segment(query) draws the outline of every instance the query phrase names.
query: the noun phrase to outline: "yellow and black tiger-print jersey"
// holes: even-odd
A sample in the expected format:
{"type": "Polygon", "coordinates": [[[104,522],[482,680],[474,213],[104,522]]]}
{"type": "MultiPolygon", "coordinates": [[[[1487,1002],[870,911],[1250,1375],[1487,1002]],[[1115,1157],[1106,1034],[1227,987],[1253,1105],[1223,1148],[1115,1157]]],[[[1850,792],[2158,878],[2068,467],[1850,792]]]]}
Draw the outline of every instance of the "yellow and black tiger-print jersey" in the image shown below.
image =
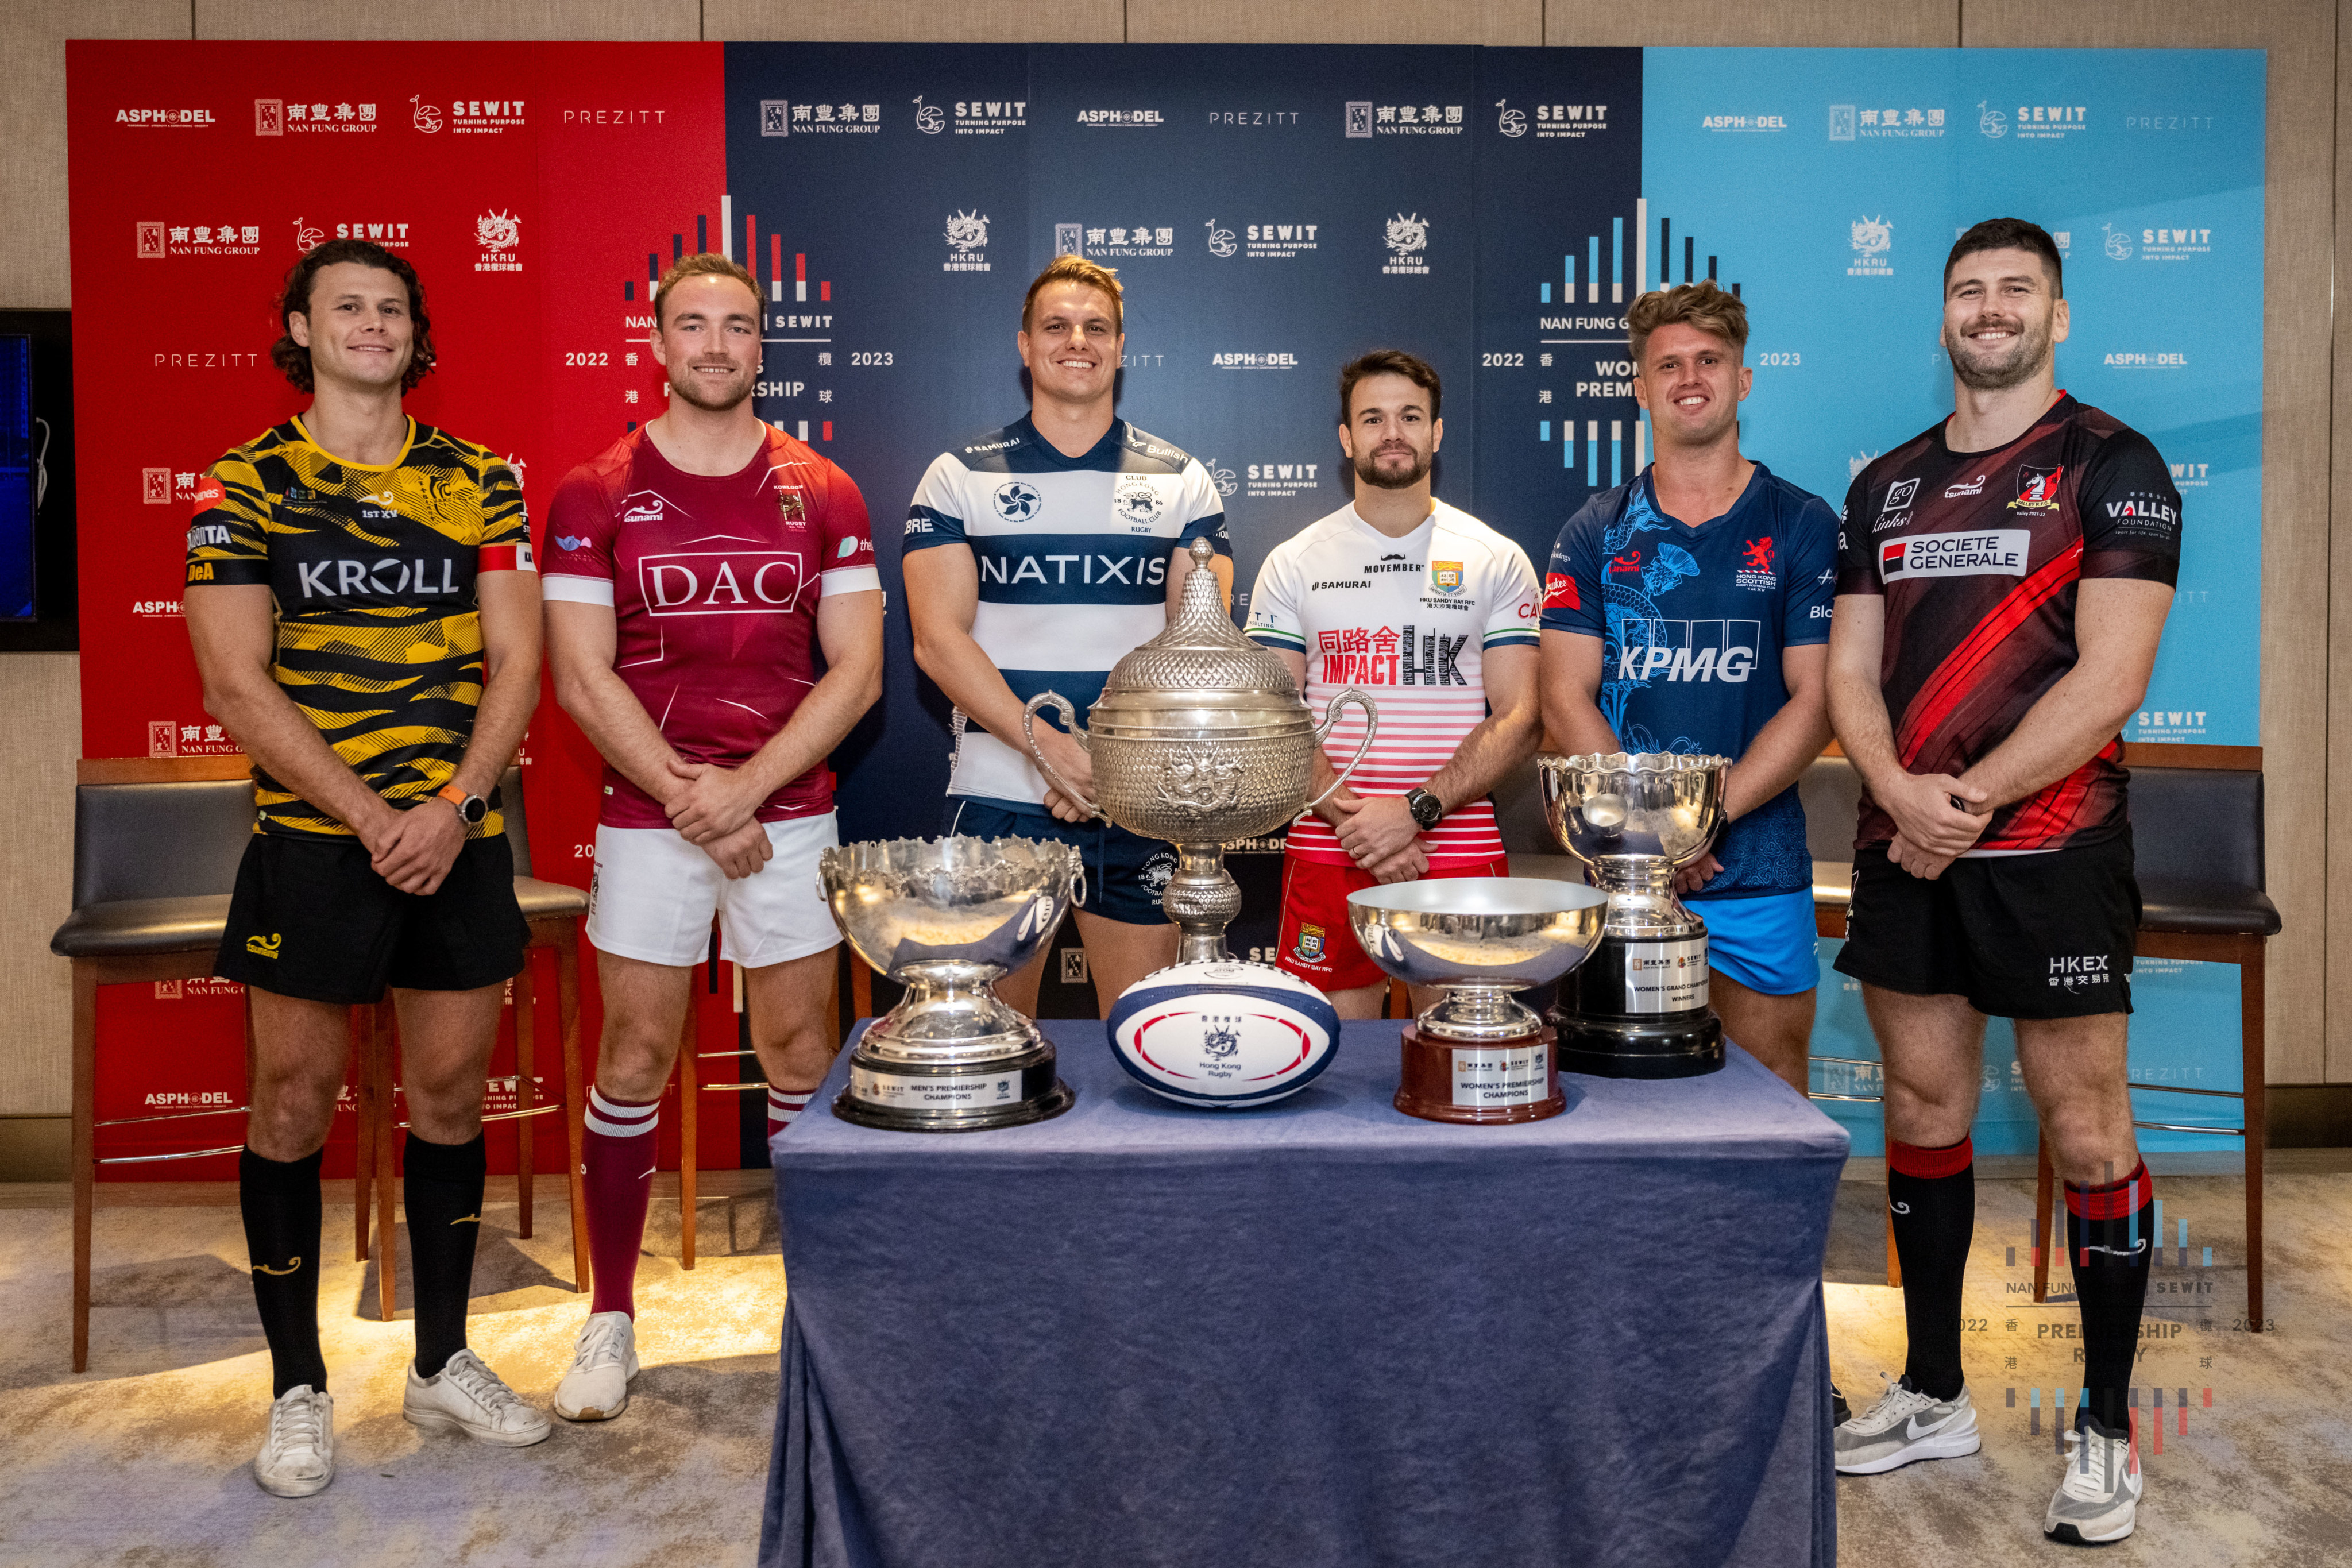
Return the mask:
{"type": "MultiPolygon", "coordinates": [[[[428,799],[452,778],[467,748],[484,684],[483,644],[475,580],[481,570],[530,568],[529,523],[519,481],[508,463],[488,450],[410,419],[407,443],[394,464],[368,468],[326,454],[295,417],[231,451],[205,470],[187,536],[187,584],[268,584],[277,613],[274,678],[342,760],[387,802],[404,808],[428,799]]],[[[255,765],[257,831],[299,837],[349,837],[352,828],[281,785],[255,765]]],[[[504,831],[497,795],[473,837],[504,831]]]]}

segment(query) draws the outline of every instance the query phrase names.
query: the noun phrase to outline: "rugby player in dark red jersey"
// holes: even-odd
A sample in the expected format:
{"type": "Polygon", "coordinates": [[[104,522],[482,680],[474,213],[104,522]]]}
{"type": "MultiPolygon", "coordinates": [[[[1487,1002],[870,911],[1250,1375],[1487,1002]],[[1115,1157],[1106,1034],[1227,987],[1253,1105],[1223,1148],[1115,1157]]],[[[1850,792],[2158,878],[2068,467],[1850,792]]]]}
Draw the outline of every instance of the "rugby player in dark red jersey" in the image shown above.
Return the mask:
{"type": "Polygon", "coordinates": [[[1830,658],[1832,722],[1864,784],[1848,942],[1835,966],[1858,979],[1885,1062],[1890,1209],[1906,1294],[1908,1365],[1876,1405],[1836,1429],[1837,1468],[1856,1475],[1978,1450],[1979,1439],[1960,1363],[1961,1285],[1975,1216],[1971,1142],[1987,1015],[2013,1018],[2021,1068],[2067,1198],[2067,1247],[2081,1303],[2086,1400],[2067,1436],[2067,1470],[2044,1517],[2048,1537],[2084,1544],[2129,1535],[2142,1489],[2127,1394],[2153,1244],[2150,1181],[2136,1148],[2126,1076],[2128,976],[2138,910],[2119,730],[2142,700],[2174,591],[2181,510],[2165,462],[2147,437],[2055,388],[2054,351],[2070,326],[2057,247],[2039,226],[2006,217],[1975,225],[1951,248],[1945,273],[1942,340],[1954,369],[1955,414],[1867,466],[1846,498],[1830,658]]]}
{"type": "Polygon", "coordinates": [[[669,381],[667,411],[570,473],[551,506],[546,585],[549,653],[558,698],[606,759],[587,937],[596,949],[605,1020],[583,1150],[593,1299],[553,1405],[568,1420],[617,1416],[637,1368],[632,1287],[650,1194],[657,1106],[680,1044],[693,964],[706,953],[715,911],[726,954],[742,973],[751,1043],[768,1079],[771,1136],[804,1109],[835,1052],[829,1019],[837,934],[817,881],[817,857],[836,840],[829,754],[880,693],[883,606],[865,502],[851,478],[812,448],[758,418],[750,402],[761,363],[761,300],[753,276],[723,255],[681,258],[658,283],[651,345],[669,381]]]}

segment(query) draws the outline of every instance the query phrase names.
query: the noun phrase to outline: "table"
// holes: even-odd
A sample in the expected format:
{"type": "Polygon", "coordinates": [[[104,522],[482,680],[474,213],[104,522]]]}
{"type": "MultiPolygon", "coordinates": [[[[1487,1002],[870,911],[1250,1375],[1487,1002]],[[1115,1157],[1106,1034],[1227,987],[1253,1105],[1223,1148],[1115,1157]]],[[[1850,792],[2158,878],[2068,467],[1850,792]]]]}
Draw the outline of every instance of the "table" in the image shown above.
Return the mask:
{"type": "Polygon", "coordinates": [[[827,1113],[847,1074],[845,1052],[803,1120],[773,1144],[788,1289],[779,1410],[760,1552],[762,1564],[887,1568],[1528,1568],[1536,1564],[1832,1563],[1835,1556],[1828,1368],[1820,1270],[1846,1134],[1741,1050],[1710,1078],[1646,1084],[1565,1075],[1567,1114],[1515,1127],[1432,1124],[1394,1111],[1399,1025],[1349,1023],[1323,1078],[1286,1101],[1253,1112],[1202,1112],[1160,1101],[1124,1075],[1097,1023],[1046,1022],[1077,1105],[1044,1124],[954,1136],[859,1129],[827,1113]]]}

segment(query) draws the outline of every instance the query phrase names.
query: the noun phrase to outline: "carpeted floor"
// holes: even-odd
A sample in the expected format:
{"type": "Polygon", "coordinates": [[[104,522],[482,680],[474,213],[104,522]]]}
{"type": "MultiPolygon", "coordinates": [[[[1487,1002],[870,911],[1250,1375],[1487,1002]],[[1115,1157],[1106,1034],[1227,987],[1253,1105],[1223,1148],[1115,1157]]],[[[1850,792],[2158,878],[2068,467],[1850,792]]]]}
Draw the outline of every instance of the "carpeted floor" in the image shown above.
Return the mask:
{"type": "MultiPolygon", "coordinates": [[[[260,1493],[247,1470],[266,1403],[267,1368],[247,1282],[241,1230],[226,1188],[174,1188],[99,1211],[90,1372],[68,1373],[68,1217],[62,1188],[0,1188],[0,1564],[304,1568],[311,1564],[736,1564],[751,1561],[770,1437],[783,1285],[763,1173],[706,1173],[695,1272],[679,1269],[676,1200],[659,1198],[637,1289],[644,1373],[620,1422],[558,1428],[549,1443],[513,1452],[417,1432],[398,1416],[410,1326],[376,1321],[373,1266],[351,1262],[351,1207],[330,1204],[322,1317],[341,1442],[339,1479],[320,1499],[287,1503],[260,1493]]],[[[2242,1186],[2231,1177],[2159,1175],[2168,1232],[2189,1220],[2191,1261],[2159,1268],[2153,1310],[2141,1375],[2165,1391],[2165,1452],[2143,1445],[2149,1489],[2137,1538],[2104,1552],[2104,1563],[2188,1568],[2352,1563],[2352,1176],[2333,1158],[2276,1160],[2267,1208],[2270,1333],[2244,1332],[2242,1186]],[[2176,1406],[2181,1388],[2190,1395],[2185,1436],[2176,1406]]],[[[2041,1513],[2059,1476],[2048,1390],[2079,1377],[2071,1303],[2031,1304],[2030,1179],[1982,1180],[1969,1301],[1968,1369],[1986,1436],[1981,1455],[1839,1483],[1841,1561],[1871,1568],[1982,1568],[2063,1558],[2039,1537],[2041,1513]]],[[[586,1306],[572,1290],[568,1218],[556,1184],[542,1182],[537,1237],[516,1237],[511,1185],[493,1183],[476,1284],[473,1344],[530,1400],[547,1403],[586,1306]]],[[[1902,1304],[1885,1282],[1883,1189],[1860,1161],[1843,1185],[1826,1273],[1833,1365],[1848,1395],[1863,1405],[1900,1364],[1902,1304]]]]}

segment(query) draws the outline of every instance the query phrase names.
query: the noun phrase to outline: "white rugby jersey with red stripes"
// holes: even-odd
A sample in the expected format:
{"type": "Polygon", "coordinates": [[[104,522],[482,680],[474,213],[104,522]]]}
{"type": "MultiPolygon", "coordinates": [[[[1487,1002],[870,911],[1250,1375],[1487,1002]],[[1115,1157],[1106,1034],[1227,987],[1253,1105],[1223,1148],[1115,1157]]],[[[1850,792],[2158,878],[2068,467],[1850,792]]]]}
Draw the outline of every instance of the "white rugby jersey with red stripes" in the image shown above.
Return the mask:
{"type": "MultiPolygon", "coordinates": [[[[1398,539],[1382,534],[1346,506],[1271,551],[1252,592],[1245,632],[1263,646],[1304,655],[1307,701],[1318,718],[1329,699],[1351,686],[1364,689],[1380,710],[1376,739],[1347,786],[1363,796],[1402,796],[1439,772],[1488,712],[1482,674],[1486,649],[1539,646],[1540,589],[1528,557],[1517,545],[1466,513],[1440,501],[1422,526],[1398,539]]],[[[1433,872],[1489,863],[1504,854],[1490,800],[1463,803],[1421,837],[1433,872]]],[[[1352,864],[1330,826],[1310,812],[1291,826],[1287,852],[1307,861],[1352,864]]],[[[1334,766],[1344,766],[1362,739],[1363,716],[1350,705],[1324,743],[1334,766]]]]}

